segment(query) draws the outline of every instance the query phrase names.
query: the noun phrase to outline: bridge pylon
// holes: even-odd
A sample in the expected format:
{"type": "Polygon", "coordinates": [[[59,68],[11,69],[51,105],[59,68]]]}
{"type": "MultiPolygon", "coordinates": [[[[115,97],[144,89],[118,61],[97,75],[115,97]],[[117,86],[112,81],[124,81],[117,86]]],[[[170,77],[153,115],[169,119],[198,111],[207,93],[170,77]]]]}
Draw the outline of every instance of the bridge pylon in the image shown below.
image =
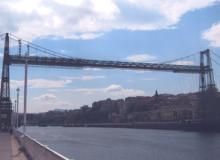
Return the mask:
{"type": "Polygon", "coordinates": [[[11,119],[12,109],[12,105],[10,97],[10,81],[9,62],[9,37],[8,33],[6,33],[4,49],[4,53],[2,71],[1,85],[0,100],[0,130],[4,130],[9,131],[11,128],[11,119]]]}
{"type": "Polygon", "coordinates": [[[204,127],[208,128],[207,129],[216,127],[216,126],[220,124],[220,111],[218,94],[214,79],[213,70],[211,60],[210,51],[208,48],[207,50],[200,52],[200,76],[199,91],[200,89],[199,110],[200,118],[202,119],[204,123],[204,127]]]}
{"type": "Polygon", "coordinates": [[[208,49],[204,51],[201,51],[200,54],[200,76],[199,87],[200,92],[204,92],[211,89],[216,89],[214,78],[212,65],[211,61],[210,50],[208,49]]]}

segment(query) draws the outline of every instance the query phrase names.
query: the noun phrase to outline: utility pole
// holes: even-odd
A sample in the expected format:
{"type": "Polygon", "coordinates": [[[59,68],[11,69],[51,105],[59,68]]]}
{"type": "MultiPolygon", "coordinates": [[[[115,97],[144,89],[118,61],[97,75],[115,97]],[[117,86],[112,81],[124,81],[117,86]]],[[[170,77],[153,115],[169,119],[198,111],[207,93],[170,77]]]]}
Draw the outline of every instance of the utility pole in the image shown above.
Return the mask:
{"type": "Polygon", "coordinates": [[[17,93],[17,100],[16,113],[16,128],[18,128],[19,124],[18,126],[19,122],[18,124],[19,118],[19,93],[20,89],[18,88],[16,89],[17,93]]]}

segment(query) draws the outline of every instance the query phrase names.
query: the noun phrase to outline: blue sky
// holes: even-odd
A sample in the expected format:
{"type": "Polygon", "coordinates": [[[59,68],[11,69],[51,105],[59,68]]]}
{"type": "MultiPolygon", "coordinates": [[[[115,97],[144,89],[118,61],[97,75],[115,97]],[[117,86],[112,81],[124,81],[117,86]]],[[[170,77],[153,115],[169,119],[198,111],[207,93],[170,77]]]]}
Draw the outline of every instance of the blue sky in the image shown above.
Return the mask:
{"type": "MultiPolygon", "coordinates": [[[[75,57],[93,59],[97,59],[145,62],[161,62],[185,56],[194,53],[198,54],[182,61],[177,62],[177,64],[196,64],[198,63],[199,51],[210,48],[216,53],[220,55],[220,1],[216,0],[203,0],[199,1],[193,0],[157,0],[153,1],[147,0],[108,0],[104,1],[100,0],[53,0],[46,2],[42,0],[35,0],[31,1],[25,0],[11,0],[4,2],[0,2],[1,32],[10,32],[24,39],[30,40],[34,43],[61,53],[75,57]]],[[[109,98],[115,99],[124,98],[130,96],[149,96],[153,95],[156,89],[161,93],[169,93],[173,94],[193,92],[198,90],[198,75],[183,74],[179,74],[167,72],[137,71],[86,68],[82,69],[63,69],[33,67],[29,68],[28,107],[28,112],[41,112],[58,108],[73,109],[78,108],[83,105],[91,105],[92,102],[109,98]]],[[[21,101],[20,105],[23,105],[23,85],[24,67],[20,66],[11,66],[11,94],[13,101],[16,93],[15,89],[18,85],[21,89],[21,101]]],[[[220,81],[219,66],[214,64],[215,80],[219,89],[220,81]]],[[[31,54],[42,55],[33,50],[31,54]]],[[[212,56],[219,62],[219,58],[212,56]]],[[[12,50],[12,54],[16,53],[12,50]]]]}

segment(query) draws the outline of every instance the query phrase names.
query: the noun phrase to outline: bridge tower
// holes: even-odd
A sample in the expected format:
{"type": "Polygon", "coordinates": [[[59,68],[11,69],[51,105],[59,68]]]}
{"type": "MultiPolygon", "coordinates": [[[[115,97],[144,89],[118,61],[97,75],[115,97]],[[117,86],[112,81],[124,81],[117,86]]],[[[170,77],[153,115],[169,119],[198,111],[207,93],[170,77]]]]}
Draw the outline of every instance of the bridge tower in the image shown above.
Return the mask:
{"type": "Polygon", "coordinates": [[[211,89],[216,89],[215,84],[213,73],[212,64],[211,62],[210,51],[208,48],[207,50],[203,51],[200,52],[200,79],[199,83],[200,87],[200,92],[204,92],[211,89]]]}
{"type": "Polygon", "coordinates": [[[207,128],[213,128],[219,124],[220,124],[220,112],[219,99],[217,94],[217,90],[214,79],[212,66],[210,54],[210,50],[208,48],[207,50],[200,52],[200,90],[199,111],[200,117],[203,121],[205,125],[203,125],[207,128]]]}
{"type": "Polygon", "coordinates": [[[6,33],[4,49],[4,53],[2,71],[1,85],[0,100],[0,129],[3,130],[10,130],[11,126],[11,121],[12,105],[10,97],[10,85],[9,87],[10,82],[9,64],[9,37],[8,33],[6,33]]]}

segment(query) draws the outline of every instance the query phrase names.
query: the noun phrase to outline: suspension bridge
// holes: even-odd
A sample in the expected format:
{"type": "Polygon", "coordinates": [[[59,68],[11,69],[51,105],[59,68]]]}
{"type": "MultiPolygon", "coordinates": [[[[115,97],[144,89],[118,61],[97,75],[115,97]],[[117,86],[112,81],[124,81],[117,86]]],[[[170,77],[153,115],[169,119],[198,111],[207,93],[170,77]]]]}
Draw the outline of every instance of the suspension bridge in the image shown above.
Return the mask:
{"type": "MultiPolygon", "coordinates": [[[[181,65],[173,64],[172,62],[178,61],[183,59],[187,57],[182,57],[169,62],[159,63],[144,63],[132,62],[116,61],[96,60],[76,58],[69,56],[50,50],[17,37],[12,34],[7,33],[3,35],[4,37],[4,50],[3,61],[1,82],[0,103],[0,128],[7,130],[11,128],[11,124],[12,104],[10,96],[10,65],[25,65],[25,82],[27,82],[27,66],[45,66],[56,67],[79,68],[87,67],[102,68],[122,69],[131,70],[141,70],[164,71],[176,73],[183,73],[196,74],[200,77],[199,80],[199,86],[198,86],[200,93],[204,93],[208,90],[216,88],[214,78],[212,64],[212,59],[210,55],[210,50],[208,49],[200,52],[200,65],[181,65]],[[10,40],[17,43],[16,47],[17,49],[17,54],[10,54],[10,40]],[[48,55],[49,56],[36,56],[30,55],[30,49],[33,49],[39,51],[48,55]],[[22,46],[26,45],[27,49],[25,53],[26,54],[22,54],[22,46]]],[[[25,92],[24,94],[25,98],[27,96],[25,92]]],[[[26,106],[26,99],[24,102],[26,106]]]]}

